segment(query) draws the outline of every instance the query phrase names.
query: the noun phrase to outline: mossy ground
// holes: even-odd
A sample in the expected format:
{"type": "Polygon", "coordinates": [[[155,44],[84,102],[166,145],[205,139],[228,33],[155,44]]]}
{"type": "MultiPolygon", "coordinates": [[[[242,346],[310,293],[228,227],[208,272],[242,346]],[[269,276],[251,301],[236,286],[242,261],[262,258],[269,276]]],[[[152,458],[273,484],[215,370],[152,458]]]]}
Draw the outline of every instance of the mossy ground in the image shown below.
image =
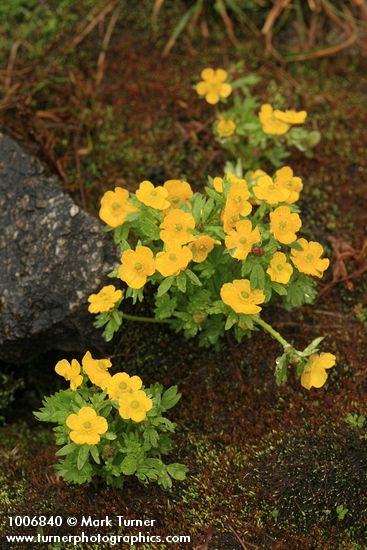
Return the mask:
{"type": "MultiPolygon", "coordinates": [[[[286,388],[276,388],[272,369],[279,346],[261,332],[239,345],[227,340],[219,351],[199,349],[195,340],[189,342],[164,328],[127,325],[116,342],[115,363],[131,373],[142,374],[146,383],[158,380],[166,385],[178,383],[184,398],[172,414],[179,427],[175,455],[191,469],[187,481],[175,485],[171,494],[130,481],[122,492],[95,485],[69,488],[53,476],[54,448],[50,431],[30,420],[29,409],[38,407],[42,392],[49,393],[53,378],[48,374],[34,376],[40,369],[52,371],[51,355],[22,375],[28,391],[17,394],[17,409],[8,410],[9,424],[0,429],[0,514],[44,514],[142,517],[157,519],[156,534],[191,534],[193,542],[189,547],[218,550],[249,548],[361,550],[366,547],[366,440],[344,422],[347,413],[366,411],[366,328],[362,313],[367,311],[367,277],[359,277],[350,290],[340,283],[323,295],[317,305],[289,313],[276,309],[271,314],[271,322],[300,348],[319,335],[326,335],[324,347],[338,356],[338,365],[331,373],[326,388],[306,393],[292,375],[286,388]],[[343,519],[336,510],[340,504],[347,511],[343,519]]],[[[245,58],[245,71],[256,71],[263,79],[256,91],[270,102],[276,93],[284,105],[303,106],[324,137],[312,160],[295,153],[288,162],[305,183],[301,201],[305,235],[320,240],[333,255],[329,236],[345,240],[358,249],[365,239],[367,166],[365,158],[366,61],[355,51],[336,58],[283,67],[263,58],[261,43],[250,41],[237,51],[219,35],[211,40],[205,52],[193,57],[182,44],[164,61],[160,54],[161,42],[153,43],[146,18],[133,25],[129,18],[117,28],[109,49],[103,85],[97,97],[93,92],[96,59],[92,35],[67,64],[60,52],[52,62],[47,79],[42,69],[33,69],[29,83],[19,90],[19,102],[3,108],[3,125],[62,175],[64,184],[76,200],[96,212],[99,195],[117,181],[134,190],[141,179],[163,180],[185,175],[195,188],[201,188],[208,174],[219,175],[225,157],[211,137],[212,109],[197,97],[190,87],[203,67],[212,64],[219,66],[245,58]]],[[[3,519],[0,525],[1,536],[9,531],[3,519]]],[[[155,547],[148,544],[140,547],[149,550],[155,547]]]]}

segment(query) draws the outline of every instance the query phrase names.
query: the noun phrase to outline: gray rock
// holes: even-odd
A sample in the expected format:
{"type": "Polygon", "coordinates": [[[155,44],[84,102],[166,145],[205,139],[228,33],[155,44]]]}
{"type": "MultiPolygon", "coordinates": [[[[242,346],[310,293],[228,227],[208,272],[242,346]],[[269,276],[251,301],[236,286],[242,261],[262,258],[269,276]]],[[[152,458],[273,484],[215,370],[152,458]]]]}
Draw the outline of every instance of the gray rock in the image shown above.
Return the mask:
{"type": "Polygon", "coordinates": [[[105,283],[104,276],[118,263],[117,252],[109,236],[103,236],[101,223],[83,211],[64,193],[57,178],[47,176],[40,163],[28,154],[13,140],[0,134],[0,359],[9,362],[25,362],[51,349],[83,351],[92,347],[103,347],[100,332],[93,329],[93,316],[87,312],[87,297],[105,283]]]}

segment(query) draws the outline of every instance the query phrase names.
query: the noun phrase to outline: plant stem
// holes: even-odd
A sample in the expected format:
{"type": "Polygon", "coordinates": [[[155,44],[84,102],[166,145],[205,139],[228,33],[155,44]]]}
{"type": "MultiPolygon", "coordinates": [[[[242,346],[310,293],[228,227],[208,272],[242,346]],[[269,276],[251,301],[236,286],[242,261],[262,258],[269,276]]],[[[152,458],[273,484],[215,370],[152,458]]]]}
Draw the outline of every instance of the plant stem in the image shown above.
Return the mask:
{"type": "Polygon", "coordinates": [[[255,322],[259,325],[275,339],[282,345],[285,350],[294,347],[282,337],[280,333],[275,330],[272,326],[259,317],[255,319],[255,322]]]}
{"type": "Polygon", "coordinates": [[[158,323],[162,324],[166,324],[170,322],[168,319],[160,320],[155,318],[139,316],[131,315],[124,313],[122,315],[122,319],[124,319],[137,322],[158,323]]]}

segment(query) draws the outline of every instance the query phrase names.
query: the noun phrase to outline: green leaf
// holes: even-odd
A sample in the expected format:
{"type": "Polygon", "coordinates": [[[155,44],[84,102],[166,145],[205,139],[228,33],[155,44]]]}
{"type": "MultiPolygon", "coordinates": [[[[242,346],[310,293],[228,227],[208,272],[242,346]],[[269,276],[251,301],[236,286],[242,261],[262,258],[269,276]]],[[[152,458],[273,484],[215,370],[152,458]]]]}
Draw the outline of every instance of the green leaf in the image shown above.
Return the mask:
{"type": "Polygon", "coordinates": [[[203,195],[197,192],[194,196],[192,203],[192,214],[195,220],[196,224],[200,223],[201,219],[202,211],[205,203],[205,199],[203,195]]]}
{"type": "Polygon", "coordinates": [[[215,201],[218,202],[223,205],[225,204],[225,198],[219,193],[212,189],[208,187],[205,187],[205,190],[208,196],[215,201]]]}
{"type": "Polygon", "coordinates": [[[154,310],[154,313],[157,319],[166,319],[172,317],[172,316],[177,305],[177,298],[170,298],[168,294],[164,295],[156,298],[155,303],[156,306],[154,310]]]}
{"type": "Polygon", "coordinates": [[[275,370],[276,382],[278,386],[283,385],[286,383],[287,379],[287,370],[289,362],[288,354],[284,352],[284,354],[276,359],[276,368],[275,370]]]}
{"type": "Polygon", "coordinates": [[[287,289],[281,284],[276,282],[272,282],[271,285],[275,292],[280,295],[287,295],[287,289]]]}
{"type": "Polygon", "coordinates": [[[163,296],[171,287],[175,279],[173,278],[175,277],[168,277],[162,281],[157,290],[157,297],[163,296]]]}
{"type": "Polygon", "coordinates": [[[202,284],[200,280],[194,272],[193,272],[189,269],[187,269],[185,273],[194,285],[198,286],[202,286],[202,284]]]}
{"type": "Polygon", "coordinates": [[[253,315],[243,314],[239,316],[239,324],[243,331],[243,325],[246,329],[251,330],[255,327],[254,326],[253,315]]]}
{"type": "Polygon", "coordinates": [[[176,278],[176,283],[177,287],[181,292],[185,293],[186,291],[186,277],[185,272],[181,272],[176,278]]]}
{"type": "Polygon", "coordinates": [[[260,263],[256,263],[253,267],[250,276],[250,280],[251,286],[253,289],[260,288],[264,288],[265,282],[265,272],[261,264],[260,263]]]}
{"type": "Polygon", "coordinates": [[[90,447],[90,453],[94,461],[98,464],[100,464],[100,460],[98,448],[94,445],[90,447]]]}
{"type": "Polygon", "coordinates": [[[144,219],[140,221],[140,227],[144,234],[154,240],[155,240],[159,239],[160,233],[160,228],[155,223],[148,219],[144,219]]]}
{"type": "Polygon", "coordinates": [[[116,434],[115,434],[111,432],[107,432],[101,436],[109,440],[115,440],[117,438],[116,434]]]}
{"type": "Polygon", "coordinates": [[[319,337],[315,339],[301,352],[297,353],[302,357],[307,357],[316,352],[320,343],[324,340],[324,337],[319,337]]]}
{"type": "Polygon", "coordinates": [[[289,247],[298,251],[302,251],[303,249],[301,245],[300,245],[298,241],[295,241],[291,243],[290,242],[289,247]]]}
{"type": "Polygon", "coordinates": [[[157,430],[153,428],[147,428],[144,432],[144,439],[151,447],[156,448],[159,446],[159,436],[157,430]]]}
{"type": "Polygon", "coordinates": [[[169,474],[173,479],[181,481],[185,479],[188,469],[185,465],[178,463],[174,463],[167,465],[167,471],[169,474]]]}
{"type": "Polygon", "coordinates": [[[90,449],[89,445],[82,445],[79,450],[77,460],[77,469],[81,471],[88,459],[89,453],[89,449],[90,449]]]}
{"type": "Polygon", "coordinates": [[[167,410],[172,408],[177,404],[181,397],[181,394],[177,392],[178,388],[177,386],[172,386],[163,393],[161,401],[161,405],[164,410],[167,410]]]}
{"type": "Polygon", "coordinates": [[[115,326],[118,328],[121,324],[122,320],[122,316],[120,312],[117,310],[113,310],[112,312],[112,316],[115,322],[115,326]]]}
{"type": "Polygon", "coordinates": [[[202,208],[201,220],[204,224],[208,219],[213,210],[215,203],[211,197],[204,205],[203,210],[202,208]]]}
{"type": "Polygon", "coordinates": [[[232,312],[228,315],[225,325],[225,329],[226,331],[230,329],[233,325],[235,325],[238,320],[238,317],[236,313],[232,312]]]}
{"type": "Polygon", "coordinates": [[[123,460],[120,465],[122,473],[125,475],[132,475],[136,472],[137,468],[137,461],[136,457],[127,455],[123,460]]]}
{"type": "Polygon", "coordinates": [[[71,443],[69,444],[68,444],[59,449],[55,454],[57,455],[55,456],[62,456],[67,455],[71,453],[76,450],[77,446],[75,445],[77,444],[71,443]]]}

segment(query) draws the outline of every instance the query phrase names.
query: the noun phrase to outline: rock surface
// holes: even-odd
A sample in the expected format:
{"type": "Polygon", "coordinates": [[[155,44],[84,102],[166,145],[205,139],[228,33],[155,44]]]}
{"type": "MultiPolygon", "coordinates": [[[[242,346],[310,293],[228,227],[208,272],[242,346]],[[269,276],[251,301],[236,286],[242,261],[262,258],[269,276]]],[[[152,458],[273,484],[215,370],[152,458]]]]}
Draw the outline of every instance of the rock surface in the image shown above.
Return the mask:
{"type": "Polygon", "coordinates": [[[25,152],[14,140],[0,134],[0,359],[9,362],[25,362],[51,349],[79,351],[104,345],[99,333],[93,327],[93,316],[87,312],[87,296],[100,288],[105,274],[109,272],[117,262],[117,252],[108,236],[103,237],[102,227],[99,221],[80,209],[63,191],[57,178],[47,176],[40,163],[25,152]]]}

